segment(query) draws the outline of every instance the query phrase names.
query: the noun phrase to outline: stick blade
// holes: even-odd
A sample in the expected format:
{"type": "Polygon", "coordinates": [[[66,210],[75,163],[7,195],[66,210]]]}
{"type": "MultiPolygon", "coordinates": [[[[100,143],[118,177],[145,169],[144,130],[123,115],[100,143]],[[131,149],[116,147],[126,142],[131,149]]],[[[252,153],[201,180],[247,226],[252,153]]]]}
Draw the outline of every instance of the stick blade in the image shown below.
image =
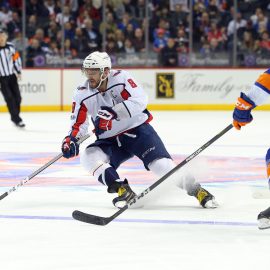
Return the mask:
{"type": "Polygon", "coordinates": [[[103,226],[107,225],[112,219],[110,218],[93,215],[82,212],[78,210],[74,210],[72,214],[72,217],[76,220],[90,224],[98,225],[103,226]]]}

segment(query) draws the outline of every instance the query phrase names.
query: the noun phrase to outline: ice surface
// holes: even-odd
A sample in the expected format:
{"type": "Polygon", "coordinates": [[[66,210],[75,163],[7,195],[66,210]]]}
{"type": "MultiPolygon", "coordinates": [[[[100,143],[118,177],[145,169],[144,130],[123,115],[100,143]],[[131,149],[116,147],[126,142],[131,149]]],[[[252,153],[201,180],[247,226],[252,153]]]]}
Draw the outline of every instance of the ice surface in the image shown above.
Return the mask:
{"type": "MultiPolygon", "coordinates": [[[[216,210],[202,209],[194,198],[188,196],[170,183],[182,173],[181,171],[160,185],[146,200],[144,208],[127,210],[115,221],[104,227],[85,224],[71,219],[71,212],[76,209],[99,215],[110,216],[116,211],[112,206],[111,202],[113,195],[106,193],[106,189],[90,177],[81,167],[78,159],[68,160],[60,160],[0,202],[0,269],[11,270],[23,269],[32,270],[68,270],[169,269],[186,270],[208,269],[229,270],[267,268],[267,253],[270,242],[270,230],[258,231],[256,220],[258,213],[270,205],[270,199],[255,199],[251,196],[255,190],[266,191],[267,187],[264,164],[264,156],[270,145],[268,124],[270,113],[254,111],[254,122],[240,132],[231,130],[182,169],[193,172],[202,185],[215,195],[221,207],[216,210]]],[[[11,124],[8,113],[0,113],[1,128],[0,137],[0,194],[4,192],[32,173],[59,153],[61,142],[69,128],[69,113],[22,113],[27,129],[20,130],[11,124]]],[[[176,161],[179,162],[192,153],[228,125],[231,121],[231,112],[193,112],[153,112],[154,118],[153,124],[176,161]]],[[[120,176],[127,176],[134,190],[138,192],[142,191],[157,179],[152,173],[146,172],[138,159],[131,159],[119,169],[120,176]]],[[[95,139],[91,138],[82,145],[82,149],[95,139]]]]}

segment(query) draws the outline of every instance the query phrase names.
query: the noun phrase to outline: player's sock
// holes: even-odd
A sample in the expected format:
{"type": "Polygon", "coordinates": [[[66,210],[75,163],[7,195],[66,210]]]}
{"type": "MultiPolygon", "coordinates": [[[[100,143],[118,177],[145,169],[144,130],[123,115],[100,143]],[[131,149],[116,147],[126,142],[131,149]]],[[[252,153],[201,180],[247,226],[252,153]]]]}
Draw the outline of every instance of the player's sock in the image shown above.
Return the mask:
{"type": "Polygon", "coordinates": [[[270,207],[265,210],[261,212],[260,213],[258,216],[258,228],[261,229],[266,229],[270,228],[270,207]]]}
{"type": "Polygon", "coordinates": [[[94,176],[98,175],[98,181],[103,184],[109,187],[114,183],[117,181],[120,181],[120,178],[116,170],[108,164],[104,164],[98,168],[94,173],[94,176]]]}

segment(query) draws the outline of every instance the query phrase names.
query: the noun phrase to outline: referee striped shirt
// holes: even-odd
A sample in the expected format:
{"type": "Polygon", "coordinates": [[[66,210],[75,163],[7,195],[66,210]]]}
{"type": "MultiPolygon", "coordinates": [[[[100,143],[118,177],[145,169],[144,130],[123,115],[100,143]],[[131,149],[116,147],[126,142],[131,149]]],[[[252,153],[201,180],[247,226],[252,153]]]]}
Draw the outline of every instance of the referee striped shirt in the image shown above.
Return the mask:
{"type": "Polygon", "coordinates": [[[15,74],[19,74],[21,73],[22,65],[21,59],[19,54],[15,49],[14,45],[11,43],[9,42],[8,41],[4,47],[0,47],[0,77],[9,76],[15,74]]]}

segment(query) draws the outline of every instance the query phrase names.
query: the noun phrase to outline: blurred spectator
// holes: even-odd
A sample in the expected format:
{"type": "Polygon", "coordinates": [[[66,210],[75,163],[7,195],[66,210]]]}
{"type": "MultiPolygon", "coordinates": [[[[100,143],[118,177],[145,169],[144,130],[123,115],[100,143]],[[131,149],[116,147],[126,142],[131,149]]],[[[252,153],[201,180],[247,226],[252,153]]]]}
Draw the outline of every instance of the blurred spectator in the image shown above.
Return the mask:
{"type": "Polygon", "coordinates": [[[270,22],[268,18],[262,13],[261,13],[259,14],[258,15],[257,21],[254,25],[255,30],[256,30],[258,34],[262,33],[266,31],[270,31],[270,22]]]}
{"type": "Polygon", "coordinates": [[[27,38],[30,38],[34,36],[37,26],[37,19],[36,15],[32,15],[28,18],[28,22],[26,26],[26,34],[27,38]]]}
{"type": "Polygon", "coordinates": [[[76,19],[76,23],[78,27],[85,28],[85,21],[88,19],[90,19],[90,17],[87,11],[85,11],[81,13],[80,12],[76,19]]]}
{"type": "Polygon", "coordinates": [[[133,25],[133,29],[136,29],[138,26],[138,24],[135,19],[131,17],[129,13],[124,13],[122,20],[118,23],[118,28],[122,30],[122,31],[126,31],[126,29],[128,25],[128,24],[132,24],[133,25]]]}
{"type": "Polygon", "coordinates": [[[37,66],[38,57],[44,57],[44,53],[40,45],[39,40],[38,40],[34,38],[30,41],[30,44],[27,49],[27,54],[26,66],[29,67],[33,67],[37,66]]]}
{"type": "Polygon", "coordinates": [[[216,53],[220,53],[221,51],[220,45],[217,39],[213,38],[212,38],[210,42],[210,49],[211,57],[214,58],[216,57],[216,53]]]}
{"type": "Polygon", "coordinates": [[[14,11],[12,13],[12,17],[11,21],[7,23],[7,30],[9,34],[9,37],[12,38],[14,37],[14,31],[18,29],[21,30],[22,30],[22,22],[20,17],[19,16],[18,12],[14,11]]]}
{"type": "Polygon", "coordinates": [[[133,54],[135,53],[135,49],[133,45],[131,40],[130,39],[126,39],[124,43],[123,53],[124,52],[128,54],[133,54]]]}
{"type": "Polygon", "coordinates": [[[0,24],[1,28],[2,28],[6,29],[7,25],[12,19],[12,14],[11,10],[7,9],[7,7],[3,6],[0,9],[0,20],[1,26],[0,24]]]}
{"type": "Polygon", "coordinates": [[[212,20],[218,21],[220,18],[220,12],[219,12],[217,0],[209,0],[209,3],[207,9],[209,13],[209,17],[211,21],[212,20]]]}
{"type": "Polygon", "coordinates": [[[246,54],[250,54],[254,53],[254,40],[251,32],[245,31],[244,33],[242,43],[241,41],[239,49],[240,53],[246,54]]]}
{"type": "Polygon", "coordinates": [[[121,19],[122,18],[124,13],[128,13],[129,14],[133,17],[134,17],[136,16],[135,11],[135,6],[134,1],[130,0],[123,0],[121,4],[120,3],[116,9],[116,14],[119,19],[121,19]]]}
{"type": "Polygon", "coordinates": [[[193,17],[194,33],[193,31],[194,41],[196,42],[200,41],[201,37],[200,29],[201,19],[203,13],[206,9],[203,3],[197,2],[193,4],[193,17]]]}
{"type": "Polygon", "coordinates": [[[91,19],[93,20],[93,25],[94,23],[95,27],[98,27],[98,24],[101,19],[101,17],[100,10],[95,7],[92,0],[84,0],[84,4],[79,8],[79,14],[82,13],[86,12],[91,19]]]}
{"type": "Polygon", "coordinates": [[[173,67],[178,66],[178,55],[177,46],[174,39],[173,38],[169,38],[166,45],[161,51],[161,64],[166,67],[173,67]]]}
{"type": "Polygon", "coordinates": [[[188,37],[183,28],[179,28],[177,33],[176,40],[178,44],[179,47],[183,46],[188,47],[188,43],[189,43],[188,37]]]}
{"type": "Polygon", "coordinates": [[[210,32],[210,21],[209,14],[207,12],[203,12],[201,17],[199,21],[199,31],[201,36],[202,36],[206,35],[207,37],[209,30],[210,32]]]}
{"type": "MultiPolygon", "coordinates": [[[[244,29],[246,26],[247,22],[246,20],[242,18],[242,14],[239,11],[237,14],[236,25],[236,29],[238,30],[242,28],[244,31],[244,29]]],[[[233,18],[229,23],[228,25],[227,34],[229,38],[233,35],[235,26],[235,22],[233,18]]]]}
{"type": "Polygon", "coordinates": [[[164,6],[163,6],[160,11],[159,19],[163,19],[167,20],[170,16],[169,15],[169,10],[167,6],[168,5],[164,6]]]}
{"type": "Polygon", "coordinates": [[[252,22],[253,26],[255,26],[257,24],[259,15],[263,13],[261,8],[256,8],[255,12],[250,18],[250,19],[252,22]]]}
{"type": "Polygon", "coordinates": [[[49,26],[47,30],[47,34],[49,39],[52,40],[56,40],[57,36],[57,32],[60,30],[60,26],[58,26],[56,22],[53,20],[52,19],[49,23],[49,26]]]}
{"type": "Polygon", "coordinates": [[[183,42],[179,42],[178,44],[177,51],[182,54],[187,54],[189,51],[188,45],[187,44],[183,42]]]}
{"type": "Polygon", "coordinates": [[[51,56],[60,56],[61,54],[61,53],[59,49],[56,41],[51,41],[49,45],[48,52],[47,54],[51,56]]]}
{"type": "Polygon", "coordinates": [[[73,19],[72,15],[70,11],[70,7],[66,5],[63,7],[63,11],[57,14],[55,19],[56,23],[58,23],[60,25],[64,24],[68,22],[71,22],[73,19]]]}
{"type": "Polygon", "coordinates": [[[96,29],[94,29],[93,25],[93,21],[90,19],[86,19],[84,25],[85,23],[85,28],[83,28],[83,34],[86,36],[88,44],[89,53],[93,51],[100,50],[101,46],[101,37],[99,33],[96,29]]]}
{"type": "Polygon", "coordinates": [[[49,16],[51,17],[55,17],[56,16],[55,11],[55,6],[56,8],[55,3],[55,1],[53,0],[45,0],[44,3],[45,7],[47,8],[49,12],[49,16]]]}
{"type": "Polygon", "coordinates": [[[59,49],[61,49],[62,43],[62,31],[60,30],[58,30],[55,41],[56,41],[57,45],[58,45],[59,49]]]}
{"type": "Polygon", "coordinates": [[[145,42],[143,32],[141,28],[137,28],[135,31],[135,36],[133,40],[133,42],[136,52],[145,52],[145,42]]]}
{"type": "Polygon", "coordinates": [[[28,44],[28,40],[25,36],[24,40],[21,32],[19,29],[16,29],[14,32],[15,37],[14,38],[12,41],[13,45],[14,43],[15,49],[19,51],[20,55],[24,55],[23,54],[22,52],[27,49],[28,44]]]}
{"type": "Polygon", "coordinates": [[[106,17],[106,23],[105,21],[101,23],[99,29],[100,33],[103,33],[101,32],[105,31],[105,27],[106,28],[106,32],[109,33],[113,33],[115,32],[117,28],[117,24],[116,24],[114,16],[112,12],[107,12],[106,17]]]}
{"type": "Polygon", "coordinates": [[[165,47],[167,43],[167,39],[168,39],[165,35],[165,30],[161,28],[158,28],[156,31],[156,36],[153,43],[153,48],[155,52],[160,52],[162,48],[164,48],[165,47]]]}
{"type": "Polygon", "coordinates": [[[245,32],[249,32],[252,36],[254,40],[259,38],[259,35],[253,26],[252,21],[250,20],[248,20],[245,28],[245,32]]]}
{"type": "Polygon", "coordinates": [[[75,36],[73,40],[72,38],[72,46],[78,53],[78,55],[84,57],[86,53],[89,53],[88,44],[87,39],[85,35],[83,35],[83,32],[81,28],[77,27],[75,31],[75,36]]]}
{"type": "Polygon", "coordinates": [[[264,56],[268,58],[270,57],[270,40],[269,33],[266,31],[265,30],[262,34],[262,40],[261,40],[259,45],[260,45],[261,52],[262,56],[264,56]]]}
{"type": "Polygon", "coordinates": [[[204,37],[208,32],[210,26],[210,22],[208,13],[205,12],[205,8],[203,4],[201,3],[195,3],[193,10],[194,14],[193,20],[194,18],[193,26],[194,24],[194,30],[192,34],[195,46],[201,42],[202,42],[202,37],[204,37]]]}
{"type": "Polygon", "coordinates": [[[172,0],[168,1],[170,2],[170,10],[171,12],[176,11],[177,7],[177,5],[179,6],[180,4],[183,8],[183,9],[187,10],[188,6],[188,0],[172,0]]]}
{"type": "Polygon", "coordinates": [[[133,17],[138,17],[136,12],[138,11],[136,9],[139,4],[140,6],[140,1],[128,0],[123,0],[124,10],[124,12],[128,13],[133,17]]]}
{"type": "Polygon", "coordinates": [[[219,57],[219,52],[220,54],[221,50],[218,43],[217,39],[213,38],[210,42],[206,41],[205,42],[200,50],[200,53],[203,58],[210,58],[214,59],[219,57]]]}
{"type": "Polygon", "coordinates": [[[133,40],[134,36],[134,29],[132,24],[130,23],[129,23],[126,28],[124,32],[125,37],[129,39],[133,40]]]}
{"type": "Polygon", "coordinates": [[[210,45],[209,41],[205,40],[201,48],[200,47],[200,51],[199,51],[201,56],[203,57],[201,58],[205,58],[204,59],[209,57],[210,55],[210,45]]]}
{"type": "Polygon", "coordinates": [[[114,54],[119,52],[119,48],[118,50],[117,45],[115,41],[116,40],[110,39],[108,41],[107,39],[106,46],[106,51],[109,55],[114,54]]]}
{"type": "Polygon", "coordinates": [[[62,9],[62,0],[53,0],[55,1],[55,5],[54,10],[55,16],[60,13],[61,13],[62,9]]]}
{"type": "MultiPolygon", "coordinates": [[[[158,27],[156,28],[161,28],[165,30],[165,36],[168,38],[169,37],[171,32],[170,29],[170,24],[168,19],[161,18],[158,23],[158,27]]],[[[156,34],[154,31],[154,36],[155,38],[155,34],[156,34]]]]}
{"type": "Polygon", "coordinates": [[[210,44],[213,38],[216,39],[219,44],[219,47],[224,47],[224,43],[225,43],[224,37],[222,33],[221,29],[218,28],[216,22],[211,22],[210,28],[208,33],[207,36],[207,40],[208,40],[210,44]]]}
{"type": "Polygon", "coordinates": [[[69,39],[65,39],[64,44],[64,56],[68,59],[72,59],[76,57],[77,56],[77,52],[76,49],[73,48],[71,44],[71,40],[69,39]]]}
{"type": "Polygon", "coordinates": [[[48,39],[50,38],[45,37],[44,30],[41,28],[37,28],[35,34],[33,38],[38,40],[39,42],[40,47],[44,50],[47,48],[48,48],[49,44],[48,46],[50,40],[48,39]]]}
{"type": "Polygon", "coordinates": [[[118,29],[117,31],[116,29],[115,35],[115,39],[117,47],[119,51],[123,49],[124,45],[124,41],[125,39],[124,34],[122,30],[118,29]]]}
{"type": "Polygon", "coordinates": [[[185,11],[182,4],[176,4],[173,12],[171,13],[170,18],[170,23],[172,27],[173,28],[175,28],[180,24],[186,25],[187,21],[188,12],[185,11]]]}
{"type": "Polygon", "coordinates": [[[12,9],[13,10],[21,11],[22,9],[22,4],[23,0],[10,0],[8,1],[9,5],[12,9]]]}
{"type": "Polygon", "coordinates": [[[64,35],[65,39],[70,39],[70,40],[74,39],[75,33],[73,28],[70,22],[66,22],[64,26],[64,35]]]}
{"type": "Polygon", "coordinates": [[[77,0],[65,0],[65,3],[69,6],[73,17],[76,16],[77,16],[79,7],[79,1],[77,0]]]}
{"type": "Polygon", "coordinates": [[[26,3],[26,12],[27,16],[36,15],[38,19],[48,18],[49,14],[49,11],[44,4],[43,1],[33,0],[27,0],[26,3]]]}
{"type": "Polygon", "coordinates": [[[145,5],[146,5],[145,0],[138,0],[135,9],[136,7],[135,12],[136,13],[135,16],[136,18],[141,21],[142,20],[145,18],[145,8],[146,10],[145,5]]]}

